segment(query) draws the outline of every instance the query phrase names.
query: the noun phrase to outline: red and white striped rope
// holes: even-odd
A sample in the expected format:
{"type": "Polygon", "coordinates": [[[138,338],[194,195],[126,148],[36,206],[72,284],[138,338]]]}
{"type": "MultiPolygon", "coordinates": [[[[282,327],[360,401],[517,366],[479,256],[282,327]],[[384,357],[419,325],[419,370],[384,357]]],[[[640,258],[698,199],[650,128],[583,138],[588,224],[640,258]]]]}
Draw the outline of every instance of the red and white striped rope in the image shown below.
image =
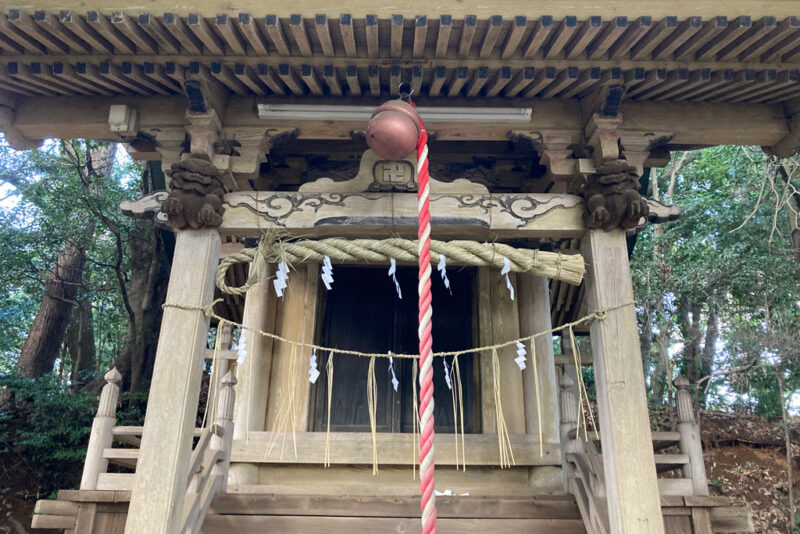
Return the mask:
{"type": "Polygon", "coordinates": [[[420,457],[422,534],[435,534],[437,513],[435,493],[434,432],[434,422],[432,328],[432,297],[431,293],[430,218],[429,185],[427,134],[422,118],[420,118],[421,132],[417,143],[418,223],[419,279],[418,291],[419,295],[419,333],[420,425],[420,457]]]}

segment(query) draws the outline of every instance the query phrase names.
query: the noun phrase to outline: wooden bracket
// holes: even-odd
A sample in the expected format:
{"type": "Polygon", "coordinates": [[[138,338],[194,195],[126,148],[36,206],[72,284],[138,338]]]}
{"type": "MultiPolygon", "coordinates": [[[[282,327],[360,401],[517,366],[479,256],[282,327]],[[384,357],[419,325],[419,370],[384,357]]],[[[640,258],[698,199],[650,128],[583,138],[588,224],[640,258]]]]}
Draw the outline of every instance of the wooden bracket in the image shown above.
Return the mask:
{"type": "Polygon", "coordinates": [[[168,128],[160,130],[156,134],[157,150],[161,155],[162,167],[165,171],[169,169],[171,165],[181,160],[181,155],[185,150],[186,138],[187,134],[185,128],[168,128]]]}
{"type": "Polygon", "coordinates": [[[800,112],[793,114],[789,120],[788,118],[789,133],[775,145],[771,147],[764,147],[763,150],[768,154],[783,158],[791,157],[800,150],[800,112]]]}
{"type": "Polygon", "coordinates": [[[32,140],[25,137],[17,130],[14,124],[15,113],[11,108],[0,105],[0,129],[5,135],[7,141],[12,148],[16,150],[30,150],[42,146],[43,140],[32,140]]]}
{"type": "Polygon", "coordinates": [[[619,141],[621,132],[620,127],[622,123],[622,118],[619,114],[612,118],[604,117],[599,114],[595,113],[585,127],[585,135],[588,140],[588,144],[594,148],[593,157],[597,165],[605,161],[612,161],[620,159],[620,150],[619,141]]]}
{"type": "Polygon", "coordinates": [[[261,163],[265,161],[267,156],[271,149],[286,140],[296,138],[299,134],[299,130],[289,127],[284,128],[242,127],[225,128],[223,134],[226,140],[230,141],[233,146],[232,154],[224,156],[216,155],[213,161],[221,169],[229,169],[235,183],[239,185],[233,189],[250,189],[247,181],[259,177],[261,163]]]}
{"type": "Polygon", "coordinates": [[[509,138],[513,140],[522,138],[530,142],[540,154],[540,163],[548,168],[546,177],[554,182],[568,182],[579,176],[578,160],[574,158],[573,139],[571,135],[557,132],[518,131],[509,131],[509,138]]]}
{"type": "Polygon", "coordinates": [[[214,160],[215,150],[214,146],[219,138],[222,127],[221,120],[216,110],[210,109],[203,113],[198,113],[187,110],[186,117],[190,124],[185,128],[189,136],[190,142],[189,152],[195,157],[201,157],[210,161],[214,160]]]}

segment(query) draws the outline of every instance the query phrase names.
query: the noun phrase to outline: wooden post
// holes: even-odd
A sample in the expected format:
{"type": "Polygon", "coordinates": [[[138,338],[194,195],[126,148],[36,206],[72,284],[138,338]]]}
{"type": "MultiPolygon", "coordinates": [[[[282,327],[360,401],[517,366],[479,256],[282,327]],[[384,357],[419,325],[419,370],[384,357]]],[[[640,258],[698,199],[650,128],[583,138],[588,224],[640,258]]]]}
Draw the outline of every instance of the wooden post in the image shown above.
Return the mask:
{"type": "MultiPolygon", "coordinates": [[[[291,433],[292,421],[287,416],[280,424],[282,407],[289,406],[293,416],[295,432],[306,432],[308,424],[308,400],[309,394],[308,371],[309,350],[298,348],[294,356],[297,365],[292,365],[292,347],[286,343],[276,343],[274,347],[269,389],[270,393],[265,424],[267,429],[291,433]]],[[[319,276],[319,264],[310,263],[291,272],[285,294],[278,305],[276,313],[275,330],[283,338],[313,344],[319,276]]]]}
{"type": "Polygon", "coordinates": [[[221,492],[225,492],[227,488],[227,476],[230,464],[230,460],[232,448],[234,423],[233,418],[235,402],[235,394],[234,387],[238,381],[230,370],[222,379],[219,395],[217,402],[216,416],[214,424],[222,427],[223,431],[221,437],[216,434],[211,437],[210,446],[213,449],[225,451],[224,460],[215,464],[212,476],[221,475],[222,481],[221,492]]]}
{"type": "Polygon", "coordinates": [[[107,472],[108,462],[103,456],[103,450],[112,446],[113,436],[112,432],[116,422],[116,413],[122,377],[115,367],[105,374],[106,385],[102,389],[97,413],[93,421],[80,487],[81,490],[93,490],[97,488],[98,474],[107,472]]]}
{"type": "Polygon", "coordinates": [[[664,533],[646,399],[626,242],[624,230],[588,230],[582,240],[581,250],[589,266],[586,281],[588,312],[618,307],[606,312],[605,319],[593,321],[590,329],[597,394],[598,410],[610,528],[611,533],[664,533]]]}
{"type": "MultiPolygon", "coordinates": [[[[552,335],[548,334],[534,339],[535,346],[536,368],[538,376],[538,400],[536,392],[536,380],[533,371],[534,367],[529,353],[527,368],[522,372],[526,430],[526,434],[538,436],[539,431],[537,414],[541,413],[542,428],[541,433],[543,442],[555,444],[559,443],[558,388],[554,361],[553,342],[552,335]]],[[[526,273],[517,274],[519,306],[520,337],[524,337],[540,332],[550,330],[552,326],[550,312],[549,279],[526,273]]]]}
{"type": "MultiPolygon", "coordinates": [[[[478,270],[479,340],[481,345],[489,345],[519,338],[519,322],[517,301],[512,301],[504,279],[497,270],[483,267],[478,270]]],[[[508,432],[512,434],[525,434],[525,405],[519,400],[524,398],[522,377],[518,367],[514,360],[516,348],[512,346],[498,350],[501,388],[500,395],[508,432]]],[[[494,393],[492,388],[493,378],[491,352],[485,352],[480,355],[480,376],[482,387],[482,425],[483,433],[497,433],[494,393]]],[[[511,273],[510,279],[513,286],[517,287],[516,273],[511,273]]]]}
{"type": "MultiPolygon", "coordinates": [[[[269,390],[269,381],[271,373],[273,344],[272,338],[259,335],[256,331],[274,332],[276,303],[275,293],[270,293],[272,284],[269,280],[274,272],[274,266],[263,263],[260,268],[264,276],[246,292],[242,324],[246,327],[240,335],[244,337],[247,356],[244,362],[236,367],[237,379],[233,434],[234,440],[247,440],[249,432],[264,432],[269,390]]],[[[229,473],[230,483],[234,485],[249,485],[258,483],[259,464],[238,463],[231,466],[229,473]]]]}
{"type": "Polygon", "coordinates": [[[690,382],[684,377],[679,375],[672,383],[677,388],[676,401],[678,420],[678,431],[680,435],[679,447],[682,453],[689,457],[689,464],[682,467],[683,477],[691,479],[694,495],[709,495],[699,427],[694,413],[691,395],[687,388],[690,382]]]}
{"type": "Polygon", "coordinates": [[[567,460],[567,454],[576,452],[575,442],[576,440],[570,437],[570,433],[577,429],[578,415],[577,383],[575,377],[575,366],[566,364],[563,368],[559,382],[560,390],[560,432],[562,459],[562,483],[565,490],[570,492],[569,477],[574,476],[574,472],[567,460]]]}
{"type": "Polygon", "coordinates": [[[174,306],[202,307],[210,304],[213,296],[215,273],[220,251],[220,236],[216,229],[178,231],[166,302],[173,305],[165,307],[162,322],[140,451],[125,530],[126,534],[169,534],[179,531],[183,512],[194,428],[198,404],[203,357],[206,346],[209,320],[201,310],[181,309],[174,306]]]}
{"type": "MultiPolygon", "coordinates": [[[[218,368],[212,370],[207,392],[206,407],[206,411],[211,410],[217,396],[222,387],[222,380],[229,370],[230,365],[228,359],[220,359],[212,364],[218,368]]],[[[222,328],[218,328],[217,336],[219,336],[219,346],[220,350],[227,350],[231,348],[232,343],[233,325],[229,323],[225,323],[222,328]]]]}

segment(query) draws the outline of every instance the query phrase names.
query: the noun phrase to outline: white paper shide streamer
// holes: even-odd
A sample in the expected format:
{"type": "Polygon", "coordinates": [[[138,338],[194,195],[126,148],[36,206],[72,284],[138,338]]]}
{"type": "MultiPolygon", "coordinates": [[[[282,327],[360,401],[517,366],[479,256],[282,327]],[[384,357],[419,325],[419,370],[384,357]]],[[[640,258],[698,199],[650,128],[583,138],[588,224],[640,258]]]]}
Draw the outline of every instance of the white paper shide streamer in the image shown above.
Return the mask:
{"type": "MultiPolygon", "coordinates": [[[[391,375],[391,381],[394,391],[396,392],[398,391],[399,381],[396,376],[393,366],[393,360],[392,356],[389,356],[388,370],[391,375]]],[[[391,351],[388,353],[391,354],[391,351]]]]}
{"type": "Polygon", "coordinates": [[[321,278],[327,290],[332,290],[331,284],[333,283],[332,266],[330,258],[328,255],[325,255],[321,272],[321,278]]]}
{"type": "Polygon", "coordinates": [[[394,282],[398,296],[398,298],[402,299],[402,294],[400,285],[396,278],[396,258],[390,258],[390,267],[388,271],[388,276],[391,276],[394,282]]]}
{"type": "Polygon", "coordinates": [[[276,274],[276,278],[273,283],[276,293],[279,298],[283,296],[284,288],[286,290],[289,271],[288,264],[287,266],[286,262],[280,261],[278,270],[276,274]]]}
{"type": "Polygon", "coordinates": [[[446,359],[446,357],[442,357],[443,364],[445,376],[445,381],[447,386],[449,390],[452,390],[452,384],[450,376],[450,372],[446,359]]]}
{"type": "Polygon", "coordinates": [[[237,348],[237,365],[242,365],[244,362],[247,356],[246,340],[247,338],[244,331],[241,331],[237,348]]]}
{"type": "Polygon", "coordinates": [[[520,341],[516,341],[517,356],[514,360],[522,371],[526,369],[526,356],[527,352],[524,344],[520,341]]]}
{"type": "Polygon", "coordinates": [[[444,286],[450,291],[450,282],[447,276],[446,269],[446,258],[444,254],[440,254],[440,259],[438,264],[437,269],[440,273],[444,286]]]}
{"type": "Polygon", "coordinates": [[[514,289],[510,281],[509,274],[511,270],[510,262],[507,257],[503,257],[504,265],[501,271],[501,275],[505,276],[506,284],[509,291],[511,301],[515,299],[514,289]]]}
{"type": "Polygon", "coordinates": [[[314,348],[310,357],[309,366],[309,383],[315,384],[320,375],[320,372],[318,368],[317,357],[316,352],[316,348],[314,348]]]}

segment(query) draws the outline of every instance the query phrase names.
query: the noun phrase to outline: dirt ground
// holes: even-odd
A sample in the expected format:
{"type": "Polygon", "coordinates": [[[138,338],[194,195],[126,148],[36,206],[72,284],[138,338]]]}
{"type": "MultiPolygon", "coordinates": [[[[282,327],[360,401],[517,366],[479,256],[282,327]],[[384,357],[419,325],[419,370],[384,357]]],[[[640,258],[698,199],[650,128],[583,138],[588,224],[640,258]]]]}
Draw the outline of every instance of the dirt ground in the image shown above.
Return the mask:
{"type": "MultiPolygon", "coordinates": [[[[777,423],[767,422],[757,417],[708,412],[701,415],[701,429],[710,491],[714,494],[728,496],[736,504],[750,503],[756,532],[766,534],[787,534],[789,522],[787,464],[782,427],[777,423]]],[[[791,427],[793,481],[794,495],[797,502],[800,486],[800,421],[794,421],[791,427]]]]}
{"type": "MultiPolygon", "coordinates": [[[[727,414],[718,412],[703,412],[700,417],[710,491],[716,495],[727,495],[736,504],[750,503],[757,534],[786,534],[788,530],[788,490],[783,430],[778,423],[765,421],[758,417],[727,414]]],[[[30,520],[36,500],[48,496],[48,490],[37,486],[35,473],[24,457],[12,452],[0,455],[0,534],[53,533],[57,531],[30,530],[30,520]]],[[[800,491],[800,420],[792,423],[793,460],[795,499],[800,491]]],[[[653,414],[653,425],[660,428],[667,426],[668,415],[662,412],[653,414]]]]}

